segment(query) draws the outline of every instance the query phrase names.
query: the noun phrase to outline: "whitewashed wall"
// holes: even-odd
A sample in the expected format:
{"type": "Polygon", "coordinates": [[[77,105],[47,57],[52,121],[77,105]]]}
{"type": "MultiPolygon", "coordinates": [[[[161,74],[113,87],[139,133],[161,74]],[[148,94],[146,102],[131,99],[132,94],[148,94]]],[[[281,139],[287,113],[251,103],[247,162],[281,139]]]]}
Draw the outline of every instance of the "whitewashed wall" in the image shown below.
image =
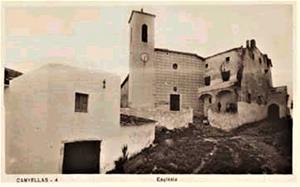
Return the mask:
{"type": "Polygon", "coordinates": [[[188,123],[192,123],[193,121],[193,109],[189,108],[190,109],[181,109],[181,111],[171,111],[167,109],[163,108],[137,108],[139,109],[133,108],[121,108],[121,113],[124,114],[131,115],[139,117],[147,118],[158,122],[157,125],[160,125],[166,127],[166,128],[171,129],[183,127],[187,127],[188,123]]]}
{"type": "Polygon", "coordinates": [[[208,111],[208,119],[210,123],[211,126],[225,130],[230,130],[237,127],[242,125],[248,123],[259,121],[267,117],[267,106],[265,105],[259,105],[255,103],[251,103],[251,104],[243,102],[238,102],[238,113],[221,113],[213,112],[210,108],[208,111]]]}
{"type": "Polygon", "coordinates": [[[117,135],[104,140],[101,146],[100,165],[101,163],[101,173],[104,173],[114,168],[115,167],[114,162],[115,160],[119,160],[117,159],[122,156],[122,147],[127,144],[128,148],[129,157],[136,153],[140,152],[143,148],[148,147],[153,142],[155,133],[155,126],[154,122],[149,124],[139,126],[135,126],[121,127],[121,132],[117,135]]]}
{"type": "Polygon", "coordinates": [[[119,77],[106,73],[93,70],[88,70],[60,64],[50,64],[25,74],[11,81],[11,85],[5,92],[6,142],[6,172],[18,174],[43,173],[62,173],[63,148],[64,143],[68,142],[86,140],[101,140],[103,145],[108,137],[116,137],[120,129],[120,81],[119,77]],[[74,112],[75,104],[75,92],[80,92],[89,94],[89,98],[88,113],[80,113],[74,112]],[[106,87],[104,90],[102,82],[105,78],[106,82],[106,87]]]}

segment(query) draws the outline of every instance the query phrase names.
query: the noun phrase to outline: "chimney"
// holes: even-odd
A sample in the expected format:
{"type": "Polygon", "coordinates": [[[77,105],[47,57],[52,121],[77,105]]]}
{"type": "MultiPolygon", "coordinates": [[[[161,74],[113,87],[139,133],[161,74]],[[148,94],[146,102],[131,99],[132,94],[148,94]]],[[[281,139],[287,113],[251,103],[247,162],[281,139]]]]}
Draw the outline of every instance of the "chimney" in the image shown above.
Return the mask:
{"type": "Polygon", "coordinates": [[[249,40],[246,40],[246,48],[249,48],[249,40]]]}
{"type": "Polygon", "coordinates": [[[250,47],[252,48],[256,47],[256,42],[253,38],[250,42],[250,47]]]}
{"type": "Polygon", "coordinates": [[[141,8],[141,12],[143,12],[143,8],[141,8]]]}

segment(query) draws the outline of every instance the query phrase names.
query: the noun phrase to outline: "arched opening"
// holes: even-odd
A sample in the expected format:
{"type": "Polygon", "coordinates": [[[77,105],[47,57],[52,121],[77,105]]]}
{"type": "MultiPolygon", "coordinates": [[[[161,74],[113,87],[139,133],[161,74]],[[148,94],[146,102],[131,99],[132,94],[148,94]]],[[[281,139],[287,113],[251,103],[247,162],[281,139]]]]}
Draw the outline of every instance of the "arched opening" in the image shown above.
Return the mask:
{"type": "Polygon", "coordinates": [[[148,41],[148,28],[146,24],[143,24],[142,27],[142,33],[141,38],[142,36],[142,42],[143,42],[147,43],[148,41]]]}
{"type": "Polygon", "coordinates": [[[200,96],[199,101],[200,99],[199,103],[200,101],[203,105],[203,114],[206,118],[208,114],[208,110],[212,104],[212,95],[208,94],[204,94],[200,96]]]}
{"type": "Polygon", "coordinates": [[[237,112],[237,98],[235,94],[232,91],[228,90],[223,90],[217,93],[217,99],[216,104],[217,102],[216,108],[217,112],[224,112],[233,113],[237,112]]]}
{"type": "Polygon", "coordinates": [[[280,117],[279,106],[276,104],[271,104],[270,106],[269,104],[268,111],[268,119],[271,120],[278,120],[280,117]]]}

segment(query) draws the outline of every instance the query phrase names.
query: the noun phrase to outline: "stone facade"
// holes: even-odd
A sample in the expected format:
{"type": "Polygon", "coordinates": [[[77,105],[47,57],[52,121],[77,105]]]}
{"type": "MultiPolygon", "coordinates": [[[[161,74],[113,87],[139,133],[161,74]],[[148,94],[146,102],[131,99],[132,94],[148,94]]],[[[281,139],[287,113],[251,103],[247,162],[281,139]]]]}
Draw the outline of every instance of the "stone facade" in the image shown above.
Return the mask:
{"type": "Polygon", "coordinates": [[[131,108],[140,108],[145,107],[165,109],[165,111],[172,110],[178,110],[177,112],[184,108],[192,108],[194,116],[208,118],[215,123],[219,120],[214,120],[218,114],[225,114],[237,115],[233,118],[240,120],[228,120],[231,125],[233,123],[238,124],[249,123],[265,118],[269,115],[269,108],[273,103],[279,110],[279,116],[284,117],[289,114],[287,106],[287,99],[288,95],[285,88],[273,88],[271,71],[272,63],[268,56],[260,51],[256,45],[256,40],[247,40],[245,47],[242,46],[230,49],[226,51],[212,55],[205,58],[193,53],[182,52],[165,49],[155,48],[154,43],[154,15],[147,13],[140,11],[132,11],[129,22],[130,24],[130,64],[129,81],[124,81],[121,88],[124,93],[121,98],[123,106],[131,108]],[[253,117],[246,120],[241,120],[245,113],[249,112],[246,105],[255,109],[257,104],[264,111],[260,117],[253,117]],[[143,41],[143,25],[147,25],[149,29],[148,38],[148,42],[143,41]],[[129,96],[128,102],[125,101],[127,91],[129,96]],[[147,58],[143,58],[143,53],[147,53],[147,58]]]}
{"type": "Polygon", "coordinates": [[[195,112],[199,112],[202,107],[200,102],[194,102],[198,100],[197,88],[203,84],[203,72],[204,66],[203,59],[195,55],[186,54],[182,54],[177,52],[167,50],[159,49],[155,49],[155,62],[154,66],[155,72],[155,106],[165,105],[167,109],[169,109],[170,101],[170,94],[178,94],[180,97],[180,106],[183,108],[193,108],[195,112]],[[177,68],[173,68],[173,66],[177,66],[177,68]]]}

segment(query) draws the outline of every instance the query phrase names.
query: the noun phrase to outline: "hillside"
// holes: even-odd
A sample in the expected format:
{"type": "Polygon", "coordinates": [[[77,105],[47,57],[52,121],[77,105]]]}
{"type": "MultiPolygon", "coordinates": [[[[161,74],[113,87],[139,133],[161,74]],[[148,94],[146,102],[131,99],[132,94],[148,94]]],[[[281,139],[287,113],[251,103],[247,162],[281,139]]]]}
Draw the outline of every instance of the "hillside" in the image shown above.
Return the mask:
{"type": "Polygon", "coordinates": [[[156,136],[153,144],[149,147],[144,149],[139,153],[133,156],[126,161],[123,167],[125,173],[145,174],[149,173],[174,174],[242,174],[253,173],[251,174],[266,173],[287,174],[292,172],[292,119],[282,119],[284,120],[272,121],[266,120],[251,124],[244,125],[230,132],[226,132],[215,128],[198,123],[190,124],[188,128],[175,129],[171,131],[162,127],[156,128],[156,136]]]}

